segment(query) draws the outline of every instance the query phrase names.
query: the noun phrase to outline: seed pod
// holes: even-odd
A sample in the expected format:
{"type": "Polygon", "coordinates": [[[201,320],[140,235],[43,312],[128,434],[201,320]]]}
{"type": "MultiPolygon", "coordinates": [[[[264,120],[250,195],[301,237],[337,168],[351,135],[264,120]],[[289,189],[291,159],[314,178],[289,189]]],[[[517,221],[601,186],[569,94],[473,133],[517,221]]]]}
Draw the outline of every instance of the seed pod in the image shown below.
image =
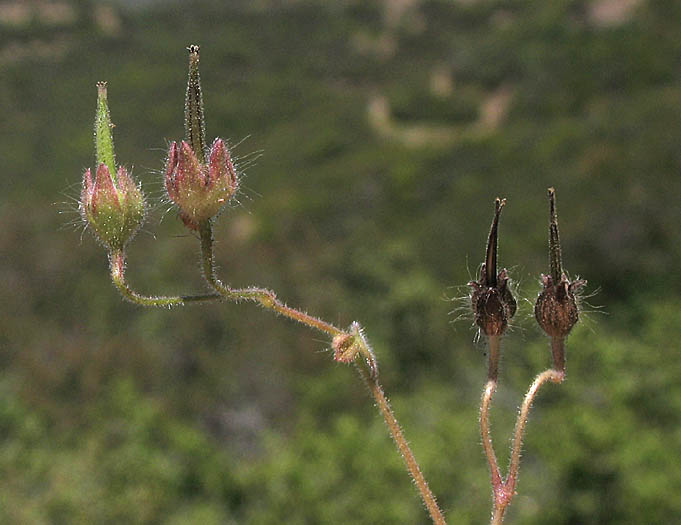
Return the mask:
{"type": "Polygon", "coordinates": [[[489,336],[501,336],[506,329],[509,321],[515,314],[517,307],[516,301],[509,288],[509,279],[507,271],[503,269],[497,273],[498,229],[499,218],[506,201],[497,198],[495,202],[495,213],[488,239],[485,261],[482,265],[479,281],[469,281],[468,285],[472,288],[471,299],[471,304],[475,317],[475,322],[482,332],[489,336]]]}
{"type": "Polygon", "coordinates": [[[235,193],[238,187],[238,178],[228,150],[223,140],[218,138],[214,141],[209,153],[209,161],[204,163],[200,161],[189,143],[183,140],[179,145],[172,141],[166,165],[165,186],[169,197],[179,208],[180,216],[187,227],[198,231],[199,224],[216,216],[235,193]]]}
{"type": "Polygon", "coordinates": [[[565,338],[579,319],[579,310],[577,298],[578,291],[587,284],[585,280],[570,281],[563,269],[555,200],[555,188],[549,188],[548,192],[550,207],[549,248],[550,275],[541,275],[543,288],[536,301],[534,310],[536,319],[541,328],[550,336],[556,338],[565,338]]]}
{"type": "Polygon", "coordinates": [[[121,252],[143,224],[146,208],[144,195],[125,168],[121,165],[116,171],[113,140],[111,131],[112,127],[108,105],[106,82],[97,83],[98,97],[95,124],[95,145],[97,165],[94,180],[90,169],[85,170],[79,206],[83,219],[95,235],[110,252],[121,252]]]}
{"type": "Polygon", "coordinates": [[[189,70],[185,104],[185,131],[186,139],[179,144],[171,142],[166,164],[165,185],[170,200],[178,206],[181,218],[188,228],[198,230],[200,223],[209,220],[218,214],[238,190],[238,176],[225,141],[217,137],[211,147],[207,148],[202,96],[199,73],[199,45],[191,45],[187,48],[189,52],[189,70]]]}

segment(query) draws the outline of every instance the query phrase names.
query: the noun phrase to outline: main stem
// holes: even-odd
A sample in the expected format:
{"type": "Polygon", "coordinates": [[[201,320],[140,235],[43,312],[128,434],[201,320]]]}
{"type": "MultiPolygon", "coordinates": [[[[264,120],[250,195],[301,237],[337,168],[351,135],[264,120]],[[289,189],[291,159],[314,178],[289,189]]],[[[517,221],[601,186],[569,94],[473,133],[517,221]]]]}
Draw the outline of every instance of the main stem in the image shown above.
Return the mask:
{"type": "MultiPolygon", "coordinates": [[[[272,291],[260,288],[232,288],[221,282],[215,273],[212,226],[209,219],[199,225],[202,255],[202,263],[204,276],[210,285],[224,298],[235,301],[246,300],[260,303],[263,307],[333,336],[348,334],[348,333],[320,319],[286,305],[280,301],[272,291]]],[[[446,525],[446,521],[408,444],[377,377],[375,363],[372,374],[358,363],[356,367],[361,377],[368,387],[383,417],[394,441],[420,494],[434,524],[439,525],[446,525]]]]}
{"type": "Polygon", "coordinates": [[[155,297],[143,295],[133,290],[128,284],[125,277],[125,254],[122,252],[115,252],[109,254],[111,277],[114,284],[123,296],[131,302],[142,306],[157,307],[169,307],[183,305],[189,303],[222,300],[222,295],[215,293],[196,295],[166,296],[155,297]]]}
{"type": "Polygon", "coordinates": [[[409,472],[419,491],[434,524],[441,525],[446,525],[446,521],[428,484],[420,469],[419,465],[403,434],[400,426],[377,378],[372,378],[371,374],[361,366],[357,365],[357,370],[372,394],[396,445],[406,465],[409,472]]]}

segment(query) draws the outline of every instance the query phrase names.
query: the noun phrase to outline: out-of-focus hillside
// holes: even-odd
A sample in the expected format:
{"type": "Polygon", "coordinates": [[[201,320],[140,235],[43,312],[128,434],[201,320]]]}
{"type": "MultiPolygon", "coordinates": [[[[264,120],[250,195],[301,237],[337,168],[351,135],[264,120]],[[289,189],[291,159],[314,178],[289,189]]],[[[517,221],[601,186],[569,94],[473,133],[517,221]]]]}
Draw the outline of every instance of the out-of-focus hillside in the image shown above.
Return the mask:
{"type": "Polygon", "coordinates": [[[97,80],[108,81],[118,161],[133,169],[153,204],[145,229],[130,247],[129,278],[145,294],[201,291],[197,243],[164,202],[161,175],[167,142],[181,138],[187,44],[199,43],[208,135],[228,137],[245,173],[237,204],[220,217],[216,229],[220,273],[229,283],[271,287],[286,301],[342,326],[359,319],[378,353],[383,383],[451,523],[482,523],[489,513],[488,473],[477,435],[477,405],[485,374],[484,346],[473,342],[470,316],[453,323],[481,259],[496,195],[509,200],[501,223],[500,260],[517,284],[521,307],[507,339],[492,429],[502,459],[518,404],[533,375],[549,364],[548,344],[531,317],[540,272],[547,272],[547,187],[556,186],[565,267],[589,281],[585,318],[568,342],[568,383],[543,391],[530,421],[517,498],[509,512],[508,523],[672,523],[681,511],[681,367],[679,363],[681,220],[681,3],[649,0],[298,2],[152,2],[143,8],[99,1],[0,1],[0,477],[0,523],[427,523],[427,516],[355,371],[332,362],[326,339],[246,303],[147,311],[123,302],[108,281],[105,253],[79,225],[76,202],[83,170],[93,164],[92,132],[97,80]]]}

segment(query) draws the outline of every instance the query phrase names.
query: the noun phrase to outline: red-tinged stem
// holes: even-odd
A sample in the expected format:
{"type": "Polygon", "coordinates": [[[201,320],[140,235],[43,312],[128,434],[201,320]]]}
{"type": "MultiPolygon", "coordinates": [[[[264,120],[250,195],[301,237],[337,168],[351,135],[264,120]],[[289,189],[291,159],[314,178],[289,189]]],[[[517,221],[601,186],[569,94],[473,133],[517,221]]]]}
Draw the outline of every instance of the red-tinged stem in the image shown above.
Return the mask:
{"type": "Polygon", "coordinates": [[[554,351],[554,361],[562,367],[558,369],[550,369],[543,372],[536,377],[524,398],[518,416],[515,427],[508,474],[504,480],[501,475],[490,432],[489,415],[491,403],[497,387],[498,366],[500,351],[500,337],[489,337],[489,360],[488,379],[482,395],[480,415],[480,426],[483,448],[489,464],[494,503],[490,525],[501,525],[507,508],[515,495],[515,489],[518,477],[522,442],[532,404],[541,386],[547,382],[561,383],[565,378],[564,360],[556,359],[556,355],[564,355],[564,339],[552,338],[552,347],[554,351]]]}
{"type": "Polygon", "coordinates": [[[196,295],[166,296],[149,296],[143,295],[133,290],[128,284],[125,277],[125,254],[122,252],[115,252],[109,254],[111,278],[113,282],[125,299],[131,302],[142,306],[161,307],[169,307],[183,305],[189,303],[221,300],[222,298],[220,294],[215,293],[196,295]]]}
{"type": "Polygon", "coordinates": [[[229,300],[238,301],[246,300],[260,303],[264,307],[292,319],[333,336],[346,333],[333,325],[299,310],[286,305],[277,298],[275,293],[266,289],[253,287],[245,288],[232,288],[222,283],[215,273],[213,250],[213,235],[210,221],[204,221],[199,226],[202,254],[202,261],[204,277],[212,288],[223,297],[229,300]]]}
{"type": "Polygon", "coordinates": [[[444,516],[438,505],[435,497],[430,489],[415,457],[405,438],[401,428],[378,380],[362,367],[357,365],[358,372],[368,387],[382,415],[394,441],[418,490],[434,524],[439,525],[447,525],[444,516]]]}
{"type": "Polygon", "coordinates": [[[503,484],[502,479],[490,432],[489,413],[492,399],[496,390],[497,384],[495,380],[488,380],[484,389],[481,403],[480,418],[480,428],[483,448],[489,464],[492,487],[496,498],[496,493],[499,487],[503,484]]]}
{"type": "Polygon", "coordinates": [[[480,429],[483,448],[489,465],[495,508],[500,494],[503,490],[503,481],[494,449],[490,431],[489,414],[493,397],[496,391],[500,356],[500,344],[501,340],[500,336],[489,336],[488,341],[489,352],[488,359],[488,379],[483,391],[480,412],[480,429]]]}
{"type": "Polygon", "coordinates": [[[551,339],[551,343],[552,353],[554,364],[554,370],[565,374],[565,369],[566,365],[565,358],[565,338],[556,336],[552,336],[551,339]]]}
{"type": "MultiPolygon", "coordinates": [[[[334,337],[340,335],[354,335],[309,314],[288,306],[278,300],[274,292],[259,288],[250,288],[236,289],[222,283],[215,273],[212,226],[210,220],[200,223],[199,232],[201,241],[203,274],[210,286],[224,298],[235,301],[247,300],[257,302],[262,306],[334,337]]],[[[378,380],[377,364],[370,349],[362,338],[362,354],[367,360],[369,372],[359,365],[355,366],[368,387],[383,417],[397,447],[405,462],[408,471],[419,491],[422,499],[435,525],[446,525],[444,517],[436,501],[404,436],[401,428],[378,380]]]]}
{"type": "Polygon", "coordinates": [[[526,395],[520,409],[515,428],[508,475],[501,485],[493,482],[494,490],[494,506],[491,525],[502,525],[505,512],[515,495],[515,489],[518,477],[522,442],[530,410],[537,394],[542,385],[548,382],[560,383],[564,380],[565,372],[550,369],[541,373],[536,377],[526,395]]]}
{"type": "Polygon", "coordinates": [[[513,495],[518,476],[520,457],[522,446],[522,441],[528,418],[532,405],[537,394],[542,385],[550,381],[558,384],[562,383],[565,377],[564,371],[559,371],[552,369],[548,369],[541,373],[536,377],[524,398],[516,423],[510,461],[509,472],[506,482],[510,493],[513,495]]]}

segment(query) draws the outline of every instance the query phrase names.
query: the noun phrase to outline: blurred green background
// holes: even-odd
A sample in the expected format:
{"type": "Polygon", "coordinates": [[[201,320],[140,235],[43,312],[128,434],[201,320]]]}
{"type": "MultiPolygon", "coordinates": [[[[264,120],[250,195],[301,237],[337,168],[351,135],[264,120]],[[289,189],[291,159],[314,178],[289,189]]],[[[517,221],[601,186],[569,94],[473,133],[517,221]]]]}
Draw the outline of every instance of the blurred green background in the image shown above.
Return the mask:
{"type": "Polygon", "coordinates": [[[93,164],[92,130],[97,80],[108,80],[118,161],[131,168],[155,206],[129,252],[129,280],[139,291],[153,294],[201,291],[197,244],[164,201],[160,174],[168,141],[181,138],[187,44],[200,44],[208,136],[228,137],[245,173],[238,203],[221,216],[216,226],[217,258],[223,279],[238,286],[254,284],[275,289],[282,299],[341,326],[362,322],[380,360],[382,381],[434,491],[452,524],[486,523],[491,501],[487,467],[479,442],[476,412],[487,366],[463,299],[482,259],[495,196],[509,199],[501,223],[500,260],[517,284],[520,308],[508,337],[492,422],[497,451],[504,466],[517,406],[534,375],[550,364],[549,344],[531,317],[540,272],[547,272],[547,186],[556,186],[565,267],[589,281],[583,319],[568,341],[568,382],[542,390],[530,420],[518,491],[506,521],[519,524],[680,523],[681,508],[681,245],[677,234],[681,219],[681,3],[671,0],[247,1],[115,3],[63,1],[0,1],[0,523],[386,523],[428,523],[428,518],[365,388],[352,368],[332,362],[326,337],[248,304],[206,305],[150,311],[123,302],[108,280],[106,255],[79,223],[77,200],[83,170],[93,164]]]}

